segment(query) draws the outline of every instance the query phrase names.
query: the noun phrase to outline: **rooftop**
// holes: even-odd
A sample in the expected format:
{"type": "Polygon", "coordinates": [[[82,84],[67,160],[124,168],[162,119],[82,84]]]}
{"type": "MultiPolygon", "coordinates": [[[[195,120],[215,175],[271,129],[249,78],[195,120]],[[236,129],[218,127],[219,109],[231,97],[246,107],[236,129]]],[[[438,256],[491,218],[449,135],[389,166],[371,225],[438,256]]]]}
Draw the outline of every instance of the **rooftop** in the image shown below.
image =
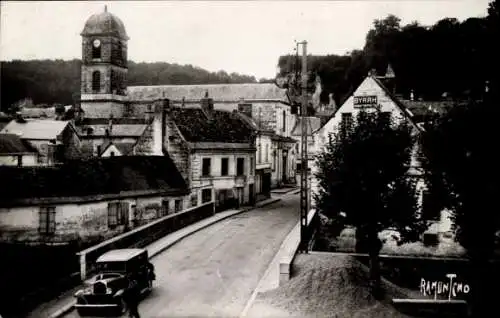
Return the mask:
{"type": "Polygon", "coordinates": [[[169,85],[147,86],[129,86],[127,89],[129,97],[133,100],[155,100],[163,98],[167,98],[174,101],[181,101],[183,98],[188,101],[193,100],[197,101],[203,98],[207,92],[214,101],[223,101],[236,102],[240,100],[279,100],[284,102],[288,102],[288,98],[286,93],[286,89],[282,89],[273,83],[249,83],[245,84],[215,84],[193,85],[169,85]]]}
{"type": "MultiPolygon", "coordinates": [[[[310,135],[321,127],[321,118],[315,117],[305,117],[307,128],[307,134],[310,135]]],[[[292,135],[295,136],[301,136],[302,132],[302,121],[305,119],[302,117],[297,117],[297,119],[294,127],[292,131],[292,135]]]]}
{"type": "Polygon", "coordinates": [[[35,202],[53,202],[57,203],[95,200],[108,196],[121,196],[135,194],[171,193],[177,195],[182,195],[188,192],[187,185],[171,158],[167,156],[121,156],[105,158],[95,158],[87,160],[74,160],[60,166],[52,167],[0,167],[0,174],[2,178],[0,185],[0,205],[7,205],[22,201],[28,204],[38,204],[35,202]]]}
{"type": "Polygon", "coordinates": [[[82,36],[99,35],[116,35],[124,39],[129,39],[126,32],[125,27],[122,21],[116,16],[108,12],[106,6],[104,12],[98,13],[93,15],[89,17],[85,24],[83,31],[81,33],[82,36]]]}
{"type": "Polygon", "coordinates": [[[57,136],[61,134],[66,127],[72,124],[68,121],[62,121],[46,119],[26,119],[22,122],[15,120],[10,121],[0,132],[1,133],[15,134],[24,139],[41,140],[49,140],[56,139],[57,136]]]}
{"type": "Polygon", "coordinates": [[[37,150],[28,142],[22,139],[18,136],[14,134],[8,134],[2,133],[0,136],[0,155],[26,154],[31,153],[37,153],[37,150]]]}
{"type": "Polygon", "coordinates": [[[207,118],[204,112],[201,108],[178,108],[176,107],[171,109],[169,116],[175,122],[184,138],[189,142],[209,142],[232,143],[250,143],[255,132],[254,128],[250,125],[236,113],[222,110],[211,110],[211,119],[207,118]]]}
{"type": "Polygon", "coordinates": [[[96,262],[122,262],[127,261],[141,254],[142,253],[144,253],[148,250],[137,248],[131,248],[129,249],[118,249],[109,251],[105,253],[98,258],[96,262]]]}

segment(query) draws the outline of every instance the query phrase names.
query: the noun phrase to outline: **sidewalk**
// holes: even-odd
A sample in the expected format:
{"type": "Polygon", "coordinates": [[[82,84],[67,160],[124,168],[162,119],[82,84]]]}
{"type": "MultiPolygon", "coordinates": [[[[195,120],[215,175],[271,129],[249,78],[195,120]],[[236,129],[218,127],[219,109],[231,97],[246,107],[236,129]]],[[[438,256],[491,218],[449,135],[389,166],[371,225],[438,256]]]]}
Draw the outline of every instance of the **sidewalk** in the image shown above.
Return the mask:
{"type": "MultiPolygon", "coordinates": [[[[215,223],[230,217],[250,210],[268,205],[281,200],[282,195],[274,195],[274,197],[258,202],[255,206],[245,207],[238,209],[233,209],[220,212],[211,217],[202,220],[191,225],[187,226],[156,241],[145,247],[148,251],[150,258],[152,258],[184,238],[215,223]]],[[[41,305],[33,311],[26,317],[30,318],[55,318],[60,317],[72,310],[75,303],[73,295],[82,286],[79,286],[62,294],[59,298],[41,305]]]]}

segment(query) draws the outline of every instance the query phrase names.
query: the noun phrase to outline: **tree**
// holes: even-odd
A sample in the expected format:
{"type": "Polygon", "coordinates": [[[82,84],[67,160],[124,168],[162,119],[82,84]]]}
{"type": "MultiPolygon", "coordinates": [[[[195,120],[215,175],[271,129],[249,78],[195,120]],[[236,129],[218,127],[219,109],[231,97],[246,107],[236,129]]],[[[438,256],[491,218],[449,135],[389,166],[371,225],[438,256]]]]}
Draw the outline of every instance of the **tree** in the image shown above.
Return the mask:
{"type": "MultiPolygon", "coordinates": [[[[492,93],[480,102],[472,102],[464,106],[456,106],[444,116],[428,126],[422,140],[422,147],[424,154],[423,166],[426,171],[426,181],[434,195],[435,200],[444,208],[448,208],[453,214],[453,220],[457,228],[457,239],[463,247],[467,250],[470,261],[471,279],[471,300],[473,315],[477,317],[486,317],[490,315],[487,311],[491,294],[487,286],[489,269],[488,262],[494,256],[495,242],[495,232],[500,229],[500,214],[496,211],[497,199],[500,188],[498,182],[500,175],[497,166],[496,148],[498,131],[496,127],[500,112],[498,108],[498,93],[495,98],[492,93]]],[[[491,92],[498,92],[495,88],[491,92]]]]}
{"type": "Polygon", "coordinates": [[[371,284],[375,295],[380,295],[380,276],[378,256],[382,246],[378,233],[384,229],[395,228],[400,231],[404,241],[414,241],[425,228],[425,224],[418,215],[415,181],[407,175],[414,143],[410,128],[406,123],[386,122],[380,112],[369,113],[360,111],[352,128],[346,127],[340,129],[339,133],[330,136],[328,144],[316,159],[318,170],[315,176],[319,182],[319,191],[315,196],[317,207],[320,212],[334,219],[344,218],[344,224],[356,226],[357,251],[368,252],[370,259],[370,270],[371,284]]]}

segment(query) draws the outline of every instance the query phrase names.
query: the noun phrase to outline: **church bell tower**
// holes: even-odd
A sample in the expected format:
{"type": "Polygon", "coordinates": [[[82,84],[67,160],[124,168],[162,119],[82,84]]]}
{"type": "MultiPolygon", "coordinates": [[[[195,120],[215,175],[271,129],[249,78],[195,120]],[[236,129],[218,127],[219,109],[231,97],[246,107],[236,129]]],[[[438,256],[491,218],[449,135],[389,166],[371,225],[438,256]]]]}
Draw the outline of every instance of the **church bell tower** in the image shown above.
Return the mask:
{"type": "Polygon", "coordinates": [[[91,16],[86,22],[81,34],[82,38],[81,96],[81,105],[86,117],[97,118],[122,117],[126,116],[127,91],[127,75],[128,71],[127,60],[127,45],[128,37],[123,23],[119,18],[107,11],[106,6],[103,12],[91,16]]]}

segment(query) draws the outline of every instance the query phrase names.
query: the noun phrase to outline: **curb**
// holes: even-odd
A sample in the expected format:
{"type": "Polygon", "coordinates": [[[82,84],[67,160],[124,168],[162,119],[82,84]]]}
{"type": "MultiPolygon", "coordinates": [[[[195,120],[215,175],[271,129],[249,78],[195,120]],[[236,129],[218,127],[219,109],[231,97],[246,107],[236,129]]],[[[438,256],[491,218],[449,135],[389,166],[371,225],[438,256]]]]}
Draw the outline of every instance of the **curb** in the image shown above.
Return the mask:
{"type": "MultiPolygon", "coordinates": [[[[248,211],[266,206],[277,202],[282,200],[282,198],[274,198],[265,203],[260,205],[256,205],[252,207],[248,207],[237,211],[233,213],[217,219],[179,237],[155,252],[150,254],[150,259],[151,259],[177,243],[183,239],[193,234],[214,224],[221,221],[231,217],[248,211]]],[[[73,310],[76,303],[76,301],[73,301],[63,306],[54,313],[49,315],[50,318],[59,318],[73,310]]]]}
{"type": "Polygon", "coordinates": [[[296,231],[296,227],[300,225],[300,220],[290,231],[285,238],[280,246],[279,250],[278,250],[273,258],[270,262],[266,270],[263,275],[260,279],[256,287],[252,293],[243,310],[238,317],[242,318],[247,317],[248,313],[252,307],[256,298],[259,293],[259,291],[262,287],[264,280],[269,274],[273,269],[274,265],[278,267],[278,278],[277,276],[278,284],[278,288],[281,274],[279,269],[280,267],[280,260],[282,257],[282,253],[286,248],[287,243],[292,232],[296,231]]]}

